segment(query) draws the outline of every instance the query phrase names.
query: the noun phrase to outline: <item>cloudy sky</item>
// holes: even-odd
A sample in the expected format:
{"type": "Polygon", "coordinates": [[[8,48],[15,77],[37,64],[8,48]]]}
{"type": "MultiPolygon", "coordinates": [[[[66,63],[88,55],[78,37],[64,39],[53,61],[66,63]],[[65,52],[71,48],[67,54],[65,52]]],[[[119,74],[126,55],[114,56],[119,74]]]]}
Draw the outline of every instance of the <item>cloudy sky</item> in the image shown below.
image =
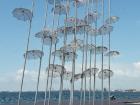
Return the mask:
{"type": "MultiPolygon", "coordinates": [[[[138,12],[140,9],[139,5],[140,1],[138,0],[112,0],[112,7],[111,14],[120,17],[119,22],[114,25],[114,30],[111,34],[111,49],[120,51],[121,55],[115,58],[112,58],[111,67],[114,73],[114,75],[111,80],[112,84],[112,89],[124,89],[135,88],[140,90],[140,86],[139,82],[140,78],[140,51],[139,47],[140,43],[140,33],[139,29],[140,25],[140,15],[138,12]]],[[[27,0],[13,0],[10,3],[9,0],[1,0],[0,3],[0,50],[0,91],[17,91],[20,85],[21,73],[23,66],[24,59],[23,56],[25,49],[27,34],[28,27],[28,23],[26,22],[19,21],[13,17],[11,12],[15,8],[19,7],[23,7],[30,8],[31,6],[31,1],[27,0]]],[[[38,0],[40,1],[36,1],[33,23],[32,35],[31,40],[30,49],[41,49],[41,43],[39,39],[34,38],[34,34],[38,32],[42,29],[44,21],[44,5],[43,0],[38,0]]],[[[26,70],[24,90],[34,90],[37,79],[37,73],[39,60],[33,61],[33,60],[28,62],[26,70]]],[[[48,63],[48,52],[49,48],[47,45],[45,48],[45,55],[43,59],[43,64],[41,73],[41,77],[40,90],[43,90],[45,87],[45,80],[46,78],[45,73],[45,69],[48,63]]],[[[76,62],[76,73],[80,72],[81,68],[81,55],[80,52],[78,58],[76,62]]],[[[59,78],[54,80],[53,88],[58,90],[59,86],[59,78]]],[[[52,13],[49,13],[48,26],[51,27],[52,21],[52,13]]],[[[67,70],[71,71],[71,62],[66,63],[67,70]]],[[[101,80],[97,79],[97,89],[100,89],[101,80]]],[[[68,89],[69,82],[65,81],[66,86],[65,84],[64,88],[68,89]]],[[[97,57],[98,61],[98,66],[100,69],[100,57],[101,56],[97,57]]],[[[78,10],[81,14],[78,16],[81,18],[83,17],[82,13],[79,8],[78,10]]],[[[104,67],[107,68],[107,58],[105,58],[105,63],[104,67]]],[[[64,25],[62,21],[65,16],[62,16],[60,21],[62,22],[61,26],[64,25]]],[[[78,89],[80,82],[77,81],[76,88],[78,89]]],[[[56,63],[61,64],[57,57],[56,63]]],[[[107,37],[105,37],[105,43],[107,46],[107,37]]],[[[105,87],[107,87],[107,80],[105,80],[105,87]]],[[[51,11],[52,6],[49,6],[49,11],[51,11]]],[[[99,37],[98,39],[98,44],[101,42],[99,37]]],[[[60,43],[57,48],[61,47],[60,43]]]]}

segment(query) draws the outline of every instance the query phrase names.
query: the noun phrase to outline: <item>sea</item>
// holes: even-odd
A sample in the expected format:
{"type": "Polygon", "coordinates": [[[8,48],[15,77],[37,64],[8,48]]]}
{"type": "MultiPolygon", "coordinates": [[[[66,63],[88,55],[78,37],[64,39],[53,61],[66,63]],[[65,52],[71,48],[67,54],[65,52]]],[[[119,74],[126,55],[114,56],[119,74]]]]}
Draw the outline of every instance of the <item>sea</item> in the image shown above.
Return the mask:
{"type": "MultiPolygon", "coordinates": [[[[0,104],[6,104],[17,103],[18,97],[18,92],[0,92],[0,104]]],[[[120,100],[129,99],[140,99],[140,92],[111,92],[111,96],[115,96],[116,98],[116,99],[120,100]]],[[[35,101],[34,100],[35,92],[23,92],[21,96],[21,99],[22,101],[27,103],[35,101]]],[[[51,101],[58,101],[59,95],[59,91],[52,91],[51,94],[51,101]]],[[[70,91],[63,91],[62,99],[65,100],[69,100],[70,96],[70,91]]],[[[45,93],[43,92],[38,92],[38,95],[37,100],[39,101],[43,101],[44,99],[45,93]]],[[[80,91],[74,91],[74,99],[76,100],[80,100],[80,91]]],[[[96,100],[100,100],[101,98],[101,93],[100,91],[96,91],[96,95],[95,93],[96,100]]],[[[86,91],[86,100],[89,100],[89,93],[90,92],[86,91]]],[[[104,98],[107,99],[108,97],[108,92],[104,92],[104,98]]],[[[48,98],[48,94],[47,92],[47,96],[48,98]]],[[[91,93],[91,97],[92,99],[92,95],[91,93]]]]}

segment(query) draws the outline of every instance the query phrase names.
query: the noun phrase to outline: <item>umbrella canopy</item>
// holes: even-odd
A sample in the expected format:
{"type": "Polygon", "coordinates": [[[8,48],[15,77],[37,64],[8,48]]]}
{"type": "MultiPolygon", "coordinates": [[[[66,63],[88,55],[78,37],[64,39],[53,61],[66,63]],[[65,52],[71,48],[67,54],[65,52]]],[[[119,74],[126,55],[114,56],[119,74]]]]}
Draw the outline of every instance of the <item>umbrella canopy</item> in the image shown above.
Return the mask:
{"type": "Polygon", "coordinates": [[[69,7],[62,4],[57,4],[57,6],[56,4],[54,8],[52,8],[52,12],[53,12],[58,15],[64,15],[68,12],[70,8],[69,7]]]}
{"type": "MultiPolygon", "coordinates": [[[[97,46],[96,49],[96,54],[101,54],[107,52],[108,48],[104,46],[97,46]]],[[[92,53],[95,53],[95,49],[96,48],[92,49],[92,53]]]]}
{"type": "Polygon", "coordinates": [[[32,12],[28,9],[24,8],[15,8],[12,13],[14,17],[18,19],[18,20],[25,21],[31,21],[31,20],[33,16],[32,12]]]}
{"type": "Polygon", "coordinates": [[[105,56],[109,56],[114,57],[120,55],[120,52],[116,51],[111,51],[107,53],[106,52],[105,56]]]}
{"type": "Polygon", "coordinates": [[[51,45],[51,43],[54,44],[59,41],[60,40],[58,40],[56,35],[57,35],[56,31],[53,31],[53,32],[48,29],[45,29],[35,34],[35,37],[40,38],[41,38],[43,43],[46,45],[51,45]]]}
{"type": "Polygon", "coordinates": [[[89,77],[95,75],[96,75],[99,70],[98,68],[90,68],[88,69],[83,72],[83,76],[85,77],[89,77]]]}
{"type": "Polygon", "coordinates": [[[107,24],[103,25],[98,29],[100,35],[106,35],[113,31],[113,26],[111,26],[107,24]]]}
{"type": "Polygon", "coordinates": [[[28,60],[32,59],[36,59],[40,58],[44,56],[44,53],[42,51],[38,50],[31,50],[27,51],[24,55],[24,57],[27,56],[27,59],[30,59],[28,60]]]}
{"type": "Polygon", "coordinates": [[[98,14],[97,11],[91,11],[89,12],[88,13],[85,17],[84,19],[87,24],[91,24],[96,21],[97,21],[97,20],[100,16],[99,12],[98,14]]]}
{"type": "Polygon", "coordinates": [[[108,69],[104,69],[104,70],[99,72],[98,76],[101,80],[102,78],[102,73],[103,75],[103,79],[106,79],[113,76],[113,71],[108,69]]]}
{"type": "Polygon", "coordinates": [[[115,23],[119,21],[119,17],[115,16],[112,16],[107,19],[105,21],[106,24],[111,24],[115,23]]]}

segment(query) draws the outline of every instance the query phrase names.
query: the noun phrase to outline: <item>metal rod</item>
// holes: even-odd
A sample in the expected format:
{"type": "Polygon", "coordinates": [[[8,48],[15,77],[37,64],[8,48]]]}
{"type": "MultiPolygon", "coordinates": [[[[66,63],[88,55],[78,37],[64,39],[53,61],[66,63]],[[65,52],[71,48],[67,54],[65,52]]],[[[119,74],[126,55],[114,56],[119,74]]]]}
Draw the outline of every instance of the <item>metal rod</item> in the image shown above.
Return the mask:
{"type": "MultiPolygon", "coordinates": [[[[91,104],[91,84],[92,80],[91,82],[92,78],[92,74],[91,76],[92,70],[91,72],[92,64],[92,42],[93,40],[91,35],[90,42],[91,46],[90,53],[90,65],[89,69],[90,67],[90,72],[89,85],[89,105],[91,104]]],[[[89,4],[89,0],[88,1],[88,6],[89,4]]],[[[92,0],[92,4],[93,4],[93,0],[92,0]]],[[[93,9],[91,8],[90,8],[91,10],[93,9]]],[[[89,8],[88,11],[89,13],[89,8]]],[[[93,7],[93,6],[92,5],[92,7],[93,7]]]]}
{"type": "MultiPolygon", "coordinates": [[[[95,98],[96,92],[96,74],[94,72],[94,78],[93,91],[93,105],[95,105],[95,100],[96,96],[95,98]]],[[[94,40],[95,49],[94,56],[94,67],[96,70],[96,62],[97,58],[96,49],[97,44],[96,46],[97,39],[96,41],[96,35],[95,33],[94,40]]],[[[96,16],[95,27],[95,31],[97,31],[98,27],[98,23],[97,18],[96,16]]],[[[96,11],[98,14],[98,0],[96,3],[96,11]]]]}
{"type": "MultiPolygon", "coordinates": [[[[46,87],[45,96],[44,105],[46,105],[47,95],[48,88],[49,78],[49,72],[51,59],[52,45],[52,39],[53,41],[52,37],[53,39],[53,34],[56,34],[52,32],[55,30],[54,29],[54,21],[55,23],[54,14],[55,14],[53,10],[53,22],[52,31],[51,41],[50,52],[49,57],[49,61],[48,74],[46,82],[46,87]]],[[[50,98],[50,92],[49,90],[48,103],[47,105],[49,105],[50,101],[49,96],[50,98]]],[[[55,1],[55,0],[54,1],[54,5],[53,6],[55,10],[55,4],[56,6],[55,1]]]]}
{"type": "Polygon", "coordinates": [[[49,55],[49,60],[48,71],[46,68],[47,76],[46,83],[45,96],[44,101],[44,105],[46,105],[47,95],[48,88],[49,76],[50,63],[51,59],[52,46],[52,39],[51,42],[49,55]]]}
{"type": "MultiPolygon", "coordinates": [[[[104,36],[102,34],[102,55],[101,68],[102,73],[101,84],[101,91],[102,89],[101,94],[101,105],[104,105],[104,85],[103,82],[104,84],[103,77],[103,72],[104,66],[103,68],[104,64],[104,54],[103,50],[104,42],[104,36]]],[[[102,0],[102,9],[103,21],[102,19],[103,22],[102,22],[104,26],[104,1],[105,0],[102,0]]]]}
{"type": "MultiPolygon", "coordinates": [[[[94,71],[94,77],[93,90],[93,105],[95,105],[95,92],[96,90],[95,91],[96,85],[95,87],[96,83],[95,84],[96,80],[96,73],[94,71]]],[[[96,70],[96,34],[94,37],[95,46],[94,59],[94,67],[96,70]]]]}
{"type": "MultiPolygon", "coordinates": [[[[64,75],[63,77],[64,73],[64,67],[62,71],[61,70],[60,79],[60,83],[59,96],[59,100],[58,105],[62,105],[62,100],[63,86],[63,79],[64,75]]],[[[66,27],[66,23],[65,21],[64,33],[64,37],[63,44],[65,48],[67,41],[66,43],[67,39],[67,34],[66,27]]],[[[65,49],[63,49],[63,54],[62,63],[62,67],[66,66],[65,65],[65,53],[64,55],[65,50],[64,52],[65,49]]],[[[65,19],[67,19],[69,13],[68,12],[67,7],[66,10],[66,14],[65,19]]],[[[67,2],[69,7],[69,0],[67,2]]]]}
{"type": "MultiPolygon", "coordinates": [[[[84,28],[84,32],[83,43],[84,41],[83,45],[83,49],[82,53],[83,51],[82,58],[82,71],[81,84],[81,90],[80,95],[81,93],[80,98],[80,105],[83,105],[83,95],[85,100],[85,89],[84,91],[84,95],[83,92],[83,84],[84,86],[83,82],[84,84],[83,77],[84,68],[84,64],[85,58],[84,60],[85,56],[85,40],[86,36],[85,29],[85,25],[84,28]]],[[[85,9],[86,9],[86,3],[85,5],[85,9]]],[[[85,15],[86,15],[86,11],[85,10],[85,15]]]]}
{"type": "MultiPolygon", "coordinates": [[[[53,22],[52,33],[51,37],[53,41],[53,37],[55,37],[54,29],[55,21],[55,11],[54,11],[53,12],[53,22]],[[53,36],[53,34],[54,34],[54,35],[53,36]]],[[[53,69],[52,71],[51,75],[52,73],[51,77],[51,81],[49,90],[48,103],[47,105],[50,105],[50,95],[52,84],[53,73],[53,69]]],[[[55,10],[56,3],[55,0],[54,1],[54,5],[53,6],[54,10],[55,10]]],[[[54,56],[53,63],[55,60],[55,54],[54,56]]],[[[55,44],[55,51],[56,49],[56,45],[57,41],[55,44]]]]}
{"type": "MultiPolygon", "coordinates": [[[[111,82],[110,71],[109,74],[109,79],[108,79],[109,91],[108,95],[109,101],[109,105],[110,105],[110,93],[111,89],[110,91],[111,85],[110,87],[111,82]]],[[[109,34],[109,53],[110,51],[110,32],[109,34]]],[[[110,53],[109,56],[109,71],[111,67],[110,66],[110,53]]]]}
{"type": "MultiPolygon", "coordinates": [[[[21,83],[20,88],[18,96],[18,101],[17,105],[20,105],[21,103],[21,95],[23,88],[24,79],[26,66],[27,62],[27,52],[29,49],[30,40],[32,25],[32,17],[31,20],[29,22],[29,28],[28,33],[27,44],[26,48],[25,57],[23,69],[21,83]]],[[[35,3],[35,2],[36,1],[32,0],[32,6],[31,13],[33,14],[35,3]]]]}
{"type": "MultiPolygon", "coordinates": [[[[86,34],[86,47],[85,51],[86,49],[85,56],[86,54],[85,59],[85,70],[87,70],[87,57],[88,53],[87,52],[88,48],[87,50],[88,44],[88,34],[86,34]]],[[[85,86],[84,90],[85,88],[84,93],[84,105],[86,105],[86,75],[85,77],[85,86]]]]}
{"type": "MultiPolygon", "coordinates": [[[[85,70],[87,70],[87,52],[88,48],[87,50],[88,44],[88,33],[86,33],[86,45],[85,52],[86,50],[85,55],[85,70]]],[[[84,88],[84,105],[86,105],[86,77],[85,75],[84,80],[85,81],[84,88]]],[[[86,10],[85,14],[89,15],[88,14],[88,3],[86,1],[86,5],[84,6],[86,6],[86,10]]],[[[87,18],[88,18],[88,17],[87,16],[87,18]]]]}
{"type": "MultiPolygon", "coordinates": [[[[44,105],[46,105],[47,95],[48,86],[49,74],[49,70],[48,68],[48,72],[46,68],[47,77],[46,82],[45,96],[44,101],[44,105]]],[[[45,0],[45,19],[44,30],[47,26],[47,22],[48,12],[48,0],[45,0]]],[[[51,56],[52,48],[52,39],[51,42],[49,55],[49,64],[48,62],[49,65],[49,69],[50,67],[51,56]]]]}
{"type": "MultiPolygon", "coordinates": [[[[108,82],[109,87],[109,91],[108,95],[109,101],[109,105],[111,104],[110,97],[110,93],[111,89],[110,91],[111,86],[110,83],[111,85],[110,73],[109,71],[109,80],[108,79],[109,84],[108,82]]],[[[110,22],[111,12],[111,0],[108,0],[108,5],[109,5],[108,9],[109,15],[109,24],[110,26],[110,22]]],[[[111,60],[110,62],[111,58],[110,60],[110,55],[109,53],[108,63],[108,67],[110,71],[111,67],[110,64],[111,66],[111,60]]],[[[110,53],[111,46],[110,41],[110,37],[111,33],[109,31],[109,37],[108,35],[109,39],[108,37],[109,41],[109,44],[108,42],[109,45],[108,44],[109,47],[109,51],[110,53]]]]}
{"type": "MultiPolygon", "coordinates": [[[[36,105],[37,101],[38,90],[40,77],[40,73],[42,64],[42,56],[41,56],[39,65],[38,78],[36,90],[35,96],[34,105],[36,105]]],[[[47,19],[48,13],[47,15],[48,5],[48,0],[46,0],[45,5],[45,20],[43,28],[44,30],[47,26],[47,19]]],[[[43,53],[44,47],[44,38],[43,36],[43,41],[41,50],[43,53]]]]}
{"type": "MultiPolygon", "coordinates": [[[[36,105],[37,101],[38,91],[40,79],[40,75],[42,64],[42,60],[43,56],[41,56],[40,59],[38,72],[38,77],[37,81],[36,90],[35,96],[34,105],[36,105]]],[[[43,51],[44,47],[43,49],[44,45],[43,47],[44,43],[44,38],[43,41],[41,50],[43,53],[43,51]]]]}
{"type": "MultiPolygon", "coordinates": [[[[84,67],[84,62],[85,50],[85,46],[84,48],[85,44],[85,34],[84,32],[84,36],[83,40],[84,38],[83,42],[84,41],[83,45],[83,49],[82,60],[82,73],[83,75],[84,67]]],[[[80,95],[81,93],[80,98],[80,105],[82,105],[83,101],[83,76],[82,74],[81,81],[81,90],[80,95]]],[[[85,26],[84,29],[85,31],[85,26]]]]}
{"type": "MultiPolygon", "coordinates": [[[[92,71],[91,70],[92,66],[91,68],[92,64],[92,49],[90,49],[90,72],[89,85],[89,105],[90,105],[91,101],[91,77],[92,75],[91,76],[92,71]]],[[[91,37],[91,43],[90,41],[91,45],[92,45],[92,35],[91,37]]],[[[91,47],[92,47],[92,46],[91,46],[91,47]]]]}
{"type": "MultiPolygon", "coordinates": [[[[76,50],[74,47],[73,51],[73,55],[72,68],[72,78],[71,85],[70,98],[70,105],[73,105],[74,103],[74,82],[75,68],[75,58],[76,54],[76,50]]],[[[76,44],[76,40],[77,26],[77,1],[76,0],[74,1],[75,9],[75,24],[74,28],[75,26],[75,31],[73,36],[74,44],[75,46],[76,44]]]]}
{"type": "MultiPolygon", "coordinates": [[[[49,91],[48,101],[48,105],[50,105],[51,92],[53,79],[53,71],[52,69],[51,75],[51,79],[49,91]]],[[[53,64],[53,69],[54,67],[55,59],[55,55],[54,53],[53,64]]],[[[56,52],[57,43],[56,41],[55,46],[55,50],[56,52]]]]}
{"type": "MultiPolygon", "coordinates": [[[[59,101],[58,105],[61,105],[62,103],[62,97],[63,85],[63,73],[64,73],[62,69],[60,76],[60,85],[61,83],[60,87],[59,96],[59,101]]],[[[64,59],[65,59],[65,58],[64,57],[64,59]]],[[[63,63],[64,65],[64,62],[63,63]]]]}
{"type": "MultiPolygon", "coordinates": [[[[52,69],[51,76],[51,80],[49,92],[48,105],[50,105],[51,92],[53,79],[53,71],[52,69]]],[[[53,64],[53,68],[54,68],[55,60],[56,55],[54,53],[53,64]]],[[[54,52],[56,51],[57,45],[57,40],[55,43],[55,48],[54,52]]],[[[59,25],[59,19],[60,15],[58,15],[58,21],[57,28],[59,25]]]]}

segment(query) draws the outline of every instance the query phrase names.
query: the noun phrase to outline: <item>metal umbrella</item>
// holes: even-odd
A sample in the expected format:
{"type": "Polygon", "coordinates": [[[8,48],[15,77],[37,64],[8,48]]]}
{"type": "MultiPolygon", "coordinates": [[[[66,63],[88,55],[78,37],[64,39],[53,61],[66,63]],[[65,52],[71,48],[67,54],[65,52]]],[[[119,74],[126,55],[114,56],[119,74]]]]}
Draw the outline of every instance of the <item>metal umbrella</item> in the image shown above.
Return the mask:
{"type": "Polygon", "coordinates": [[[99,28],[99,34],[102,35],[106,35],[113,31],[113,27],[107,24],[103,25],[99,28]]]}
{"type": "Polygon", "coordinates": [[[18,20],[25,21],[31,21],[33,17],[33,14],[31,10],[30,9],[22,8],[15,8],[12,13],[14,17],[18,19],[18,20]]]}
{"type": "Polygon", "coordinates": [[[38,89],[40,77],[41,67],[42,58],[44,55],[45,54],[41,51],[43,50],[39,51],[41,50],[30,50],[28,51],[24,54],[24,58],[27,54],[27,59],[30,59],[28,60],[33,59],[40,59],[38,72],[37,83],[36,87],[36,91],[35,96],[34,105],[36,105],[37,99],[38,89]]]}
{"type": "MultiPolygon", "coordinates": [[[[18,20],[25,21],[29,21],[29,26],[28,35],[26,49],[26,53],[29,49],[30,40],[32,25],[32,20],[33,16],[34,4],[35,6],[34,0],[32,0],[32,6],[31,10],[23,8],[18,8],[14,9],[12,13],[14,17],[18,19],[18,20]]],[[[21,103],[21,95],[23,88],[24,78],[25,72],[27,61],[27,55],[25,55],[25,57],[23,69],[21,82],[18,98],[18,103],[16,104],[20,105],[21,103]]]]}
{"type": "Polygon", "coordinates": [[[41,58],[44,54],[42,51],[38,50],[31,50],[27,51],[24,55],[24,59],[27,55],[27,59],[29,60],[41,58]]]}
{"type": "MultiPolygon", "coordinates": [[[[41,31],[36,34],[35,33],[35,37],[40,38],[42,41],[42,45],[43,43],[42,47],[43,49],[43,45],[45,45],[50,46],[50,50],[49,59],[49,66],[50,64],[51,56],[52,44],[54,44],[58,42],[58,40],[55,34],[56,34],[56,33],[49,31],[51,30],[45,29],[41,31]]],[[[47,78],[47,83],[46,84],[48,88],[48,76],[47,78]]],[[[45,99],[46,97],[46,91],[45,93],[45,99]]],[[[44,105],[46,101],[44,99],[44,105]]],[[[46,70],[48,73],[47,69],[46,70]]]]}
{"type": "MultiPolygon", "coordinates": [[[[111,39],[110,38],[111,32],[109,32],[108,35],[108,40],[109,52],[105,55],[108,56],[108,67],[109,71],[111,68],[110,63],[111,65],[111,60],[109,59],[113,56],[115,56],[119,55],[119,52],[117,51],[111,51],[111,39]]],[[[105,20],[105,24],[107,24],[111,25],[115,23],[119,20],[119,17],[115,16],[111,16],[111,0],[108,0],[108,19],[105,20]]],[[[109,90],[108,94],[109,92],[108,96],[109,100],[109,105],[111,104],[110,97],[110,90],[111,84],[110,86],[111,82],[110,76],[111,78],[110,74],[111,75],[109,72],[108,86],[109,84],[109,90]]]]}
{"type": "Polygon", "coordinates": [[[109,18],[105,20],[105,23],[108,24],[113,24],[119,21],[119,17],[115,16],[109,16],[109,18]]]}
{"type": "Polygon", "coordinates": [[[83,77],[90,77],[90,76],[95,74],[96,75],[99,70],[98,68],[90,68],[86,70],[83,72],[83,77]]]}
{"type": "Polygon", "coordinates": [[[104,70],[99,72],[98,76],[101,80],[102,79],[102,75],[103,75],[103,79],[106,79],[113,76],[113,71],[112,70],[104,69],[104,70]]]}
{"type": "Polygon", "coordinates": [[[89,11],[87,15],[86,15],[84,19],[87,24],[91,24],[95,22],[97,18],[101,17],[100,16],[99,12],[98,14],[97,11],[89,11]]]}
{"type": "MultiPolygon", "coordinates": [[[[52,10],[53,14],[58,15],[58,21],[57,28],[59,27],[60,15],[65,15],[66,13],[67,8],[63,5],[59,4],[56,4],[54,8],[52,8],[52,10]]],[[[50,104],[51,90],[53,81],[53,77],[52,79],[54,72],[55,71],[50,72],[52,73],[51,76],[52,74],[51,80],[49,92],[49,95],[48,104],[50,104]]],[[[53,63],[54,66],[55,60],[56,55],[54,53],[53,63]]],[[[57,38],[59,34],[57,29],[55,32],[54,30],[54,33],[57,33],[57,38]]],[[[57,41],[55,44],[55,48],[54,52],[56,51],[57,45],[57,41]]],[[[63,73],[61,70],[62,73],[60,73],[60,77],[62,74],[63,73]]],[[[63,63],[62,66],[64,66],[63,63]]]]}
{"type": "MultiPolygon", "coordinates": [[[[108,62],[109,60],[108,65],[109,71],[111,69],[111,65],[110,58],[113,57],[120,55],[121,54],[117,51],[112,51],[108,50],[110,51],[104,55],[107,56],[109,58],[108,62]]],[[[109,101],[109,105],[111,104],[110,101],[110,92],[111,84],[110,86],[111,82],[111,78],[110,80],[112,74],[110,73],[112,72],[109,72],[108,83],[109,88],[108,97],[109,101]]]]}

